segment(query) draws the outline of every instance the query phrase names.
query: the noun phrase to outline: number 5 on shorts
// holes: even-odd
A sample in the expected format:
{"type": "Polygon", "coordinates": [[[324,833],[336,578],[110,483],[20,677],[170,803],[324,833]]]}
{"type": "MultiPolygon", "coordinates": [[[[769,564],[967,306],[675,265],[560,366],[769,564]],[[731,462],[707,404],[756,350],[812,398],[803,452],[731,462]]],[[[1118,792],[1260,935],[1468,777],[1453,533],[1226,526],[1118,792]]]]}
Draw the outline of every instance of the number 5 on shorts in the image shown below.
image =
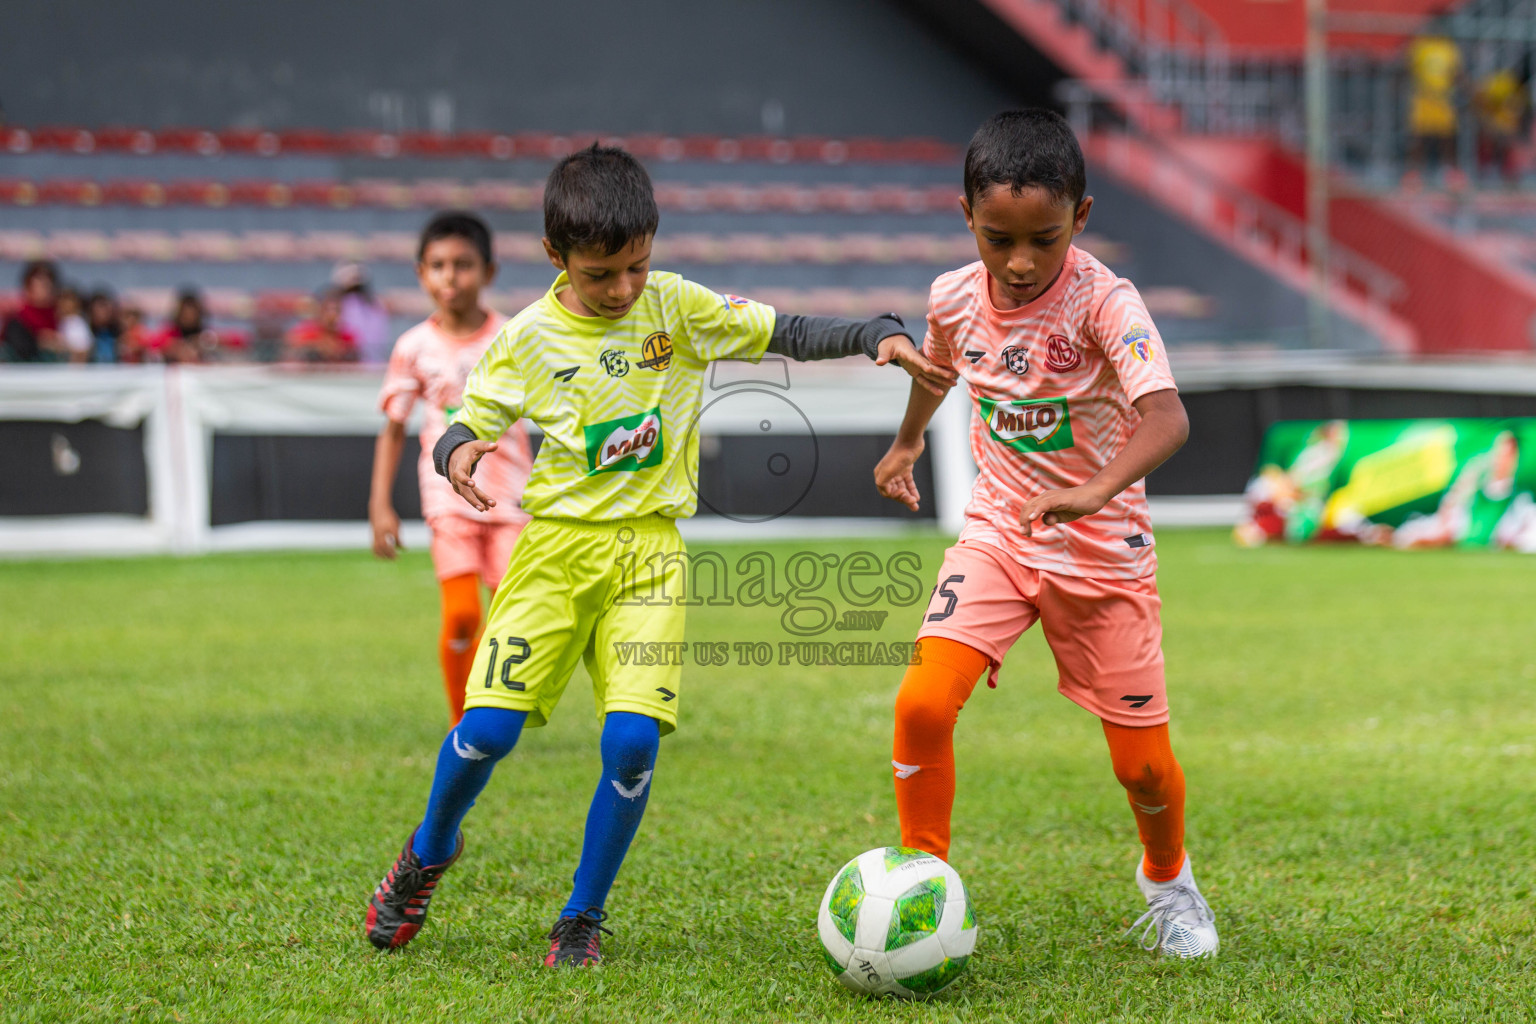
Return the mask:
{"type": "Polygon", "coordinates": [[[958,595],[953,591],[949,589],[950,584],[962,583],[965,579],[965,575],[951,575],[941,582],[936,589],[936,595],[946,598],[946,604],[942,611],[929,614],[926,619],[927,622],[937,622],[948,618],[955,610],[958,600],[958,595]]]}
{"type": "MultiPolygon", "coordinates": [[[[510,690],[523,692],[526,688],[525,683],[511,678],[513,667],[527,661],[531,654],[531,647],[525,639],[520,637],[507,637],[505,641],[507,652],[501,663],[501,683],[510,690]]],[[[484,684],[484,688],[493,688],[500,645],[495,637],[489,639],[490,652],[484,684]]]]}

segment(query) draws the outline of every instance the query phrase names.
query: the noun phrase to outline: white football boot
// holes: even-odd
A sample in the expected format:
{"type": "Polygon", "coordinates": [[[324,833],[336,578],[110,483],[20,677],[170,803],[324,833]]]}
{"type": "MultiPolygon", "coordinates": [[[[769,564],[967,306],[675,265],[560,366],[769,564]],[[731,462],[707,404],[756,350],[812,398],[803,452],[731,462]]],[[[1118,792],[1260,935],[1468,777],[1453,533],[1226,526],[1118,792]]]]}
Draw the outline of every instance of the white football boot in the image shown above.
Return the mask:
{"type": "Polygon", "coordinates": [[[1138,943],[1145,949],[1183,958],[1215,956],[1219,943],[1213,912],[1197,886],[1192,873],[1190,859],[1187,854],[1178,877],[1169,882],[1156,882],[1147,878],[1139,860],[1135,879],[1148,904],[1148,911],[1128,929],[1127,934],[1146,923],[1138,943]]]}

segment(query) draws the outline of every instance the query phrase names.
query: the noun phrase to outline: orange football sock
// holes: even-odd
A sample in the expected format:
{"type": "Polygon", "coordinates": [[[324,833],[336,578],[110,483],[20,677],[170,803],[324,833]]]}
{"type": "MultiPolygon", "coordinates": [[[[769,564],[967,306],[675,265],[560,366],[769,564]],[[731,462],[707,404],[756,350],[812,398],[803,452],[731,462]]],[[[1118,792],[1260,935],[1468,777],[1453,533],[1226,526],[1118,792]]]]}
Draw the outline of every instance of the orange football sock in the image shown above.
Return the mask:
{"type": "Polygon", "coordinates": [[[989,662],[988,656],[962,643],[942,637],[926,637],[919,641],[920,663],[908,667],[896,700],[893,758],[896,798],[903,845],[927,851],[947,860],[955,785],[953,734],[959,713],[989,662]]]}
{"type": "Polygon", "coordinates": [[[1127,727],[1104,721],[1103,728],[1110,750],[1115,776],[1126,789],[1144,849],[1143,871],[1151,881],[1170,882],[1179,874],[1185,859],[1184,838],[1185,778],[1171,748],[1167,724],[1148,727],[1127,727]]]}
{"type": "Polygon", "coordinates": [[[439,652],[445,691],[452,723],[456,726],[463,714],[467,677],[473,664],[480,627],[480,603],[478,578],[472,573],[453,577],[440,581],[442,601],[442,625],[439,641],[439,652]]]}

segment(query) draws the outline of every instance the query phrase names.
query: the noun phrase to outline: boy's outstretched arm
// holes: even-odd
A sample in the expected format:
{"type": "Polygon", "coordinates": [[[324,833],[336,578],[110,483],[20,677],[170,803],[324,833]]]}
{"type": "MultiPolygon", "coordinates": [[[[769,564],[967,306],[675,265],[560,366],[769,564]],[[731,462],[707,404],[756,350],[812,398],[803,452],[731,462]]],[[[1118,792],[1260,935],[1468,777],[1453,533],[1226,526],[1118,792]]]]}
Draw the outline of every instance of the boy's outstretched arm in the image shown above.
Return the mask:
{"type": "Polygon", "coordinates": [[[906,412],[893,444],[874,470],[877,489],[882,496],[901,502],[914,511],[918,510],[920,497],[913,474],[913,467],[925,448],[924,434],[929,422],[943,400],[947,390],[936,391],[914,374],[906,412]]]}
{"type": "Polygon", "coordinates": [[[1038,519],[1041,525],[1053,526],[1096,513],[1113,497],[1157,468],[1182,446],[1189,434],[1188,418],[1176,390],[1166,389],[1143,395],[1132,403],[1143,419],[1125,447],[1089,481],[1077,487],[1048,491],[1032,498],[1023,505],[1020,516],[1025,536],[1031,536],[1033,522],[1038,519]]]}
{"type": "Polygon", "coordinates": [[[776,314],[771,338],[766,350],[799,361],[808,361],[864,354],[880,365],[896,362],[928,391],[941,397],[958,377],[953,369],[936,365],[926,359],[916,347],[901,320],[891,313],[867,320],[835,317],[776,314]]]}

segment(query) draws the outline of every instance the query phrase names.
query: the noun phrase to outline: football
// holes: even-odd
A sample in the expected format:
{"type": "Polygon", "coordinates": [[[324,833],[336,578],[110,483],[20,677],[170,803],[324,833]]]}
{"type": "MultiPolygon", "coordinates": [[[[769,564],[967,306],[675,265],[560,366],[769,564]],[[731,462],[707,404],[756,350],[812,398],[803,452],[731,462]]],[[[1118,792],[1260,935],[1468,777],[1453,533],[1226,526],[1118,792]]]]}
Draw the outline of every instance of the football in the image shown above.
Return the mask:
{"type": "Polygon", "coordinates": [[[935,856],[912,848],[886,847],[866,851],[839,870],[827,888],[819,909],[818,932],[829,964],[839,981],[852,990],[863,994],[926,997],[943,990],[961,974],[976,944],[977,928],[972,905],[963,882],[953,868],[935,856]]]}

